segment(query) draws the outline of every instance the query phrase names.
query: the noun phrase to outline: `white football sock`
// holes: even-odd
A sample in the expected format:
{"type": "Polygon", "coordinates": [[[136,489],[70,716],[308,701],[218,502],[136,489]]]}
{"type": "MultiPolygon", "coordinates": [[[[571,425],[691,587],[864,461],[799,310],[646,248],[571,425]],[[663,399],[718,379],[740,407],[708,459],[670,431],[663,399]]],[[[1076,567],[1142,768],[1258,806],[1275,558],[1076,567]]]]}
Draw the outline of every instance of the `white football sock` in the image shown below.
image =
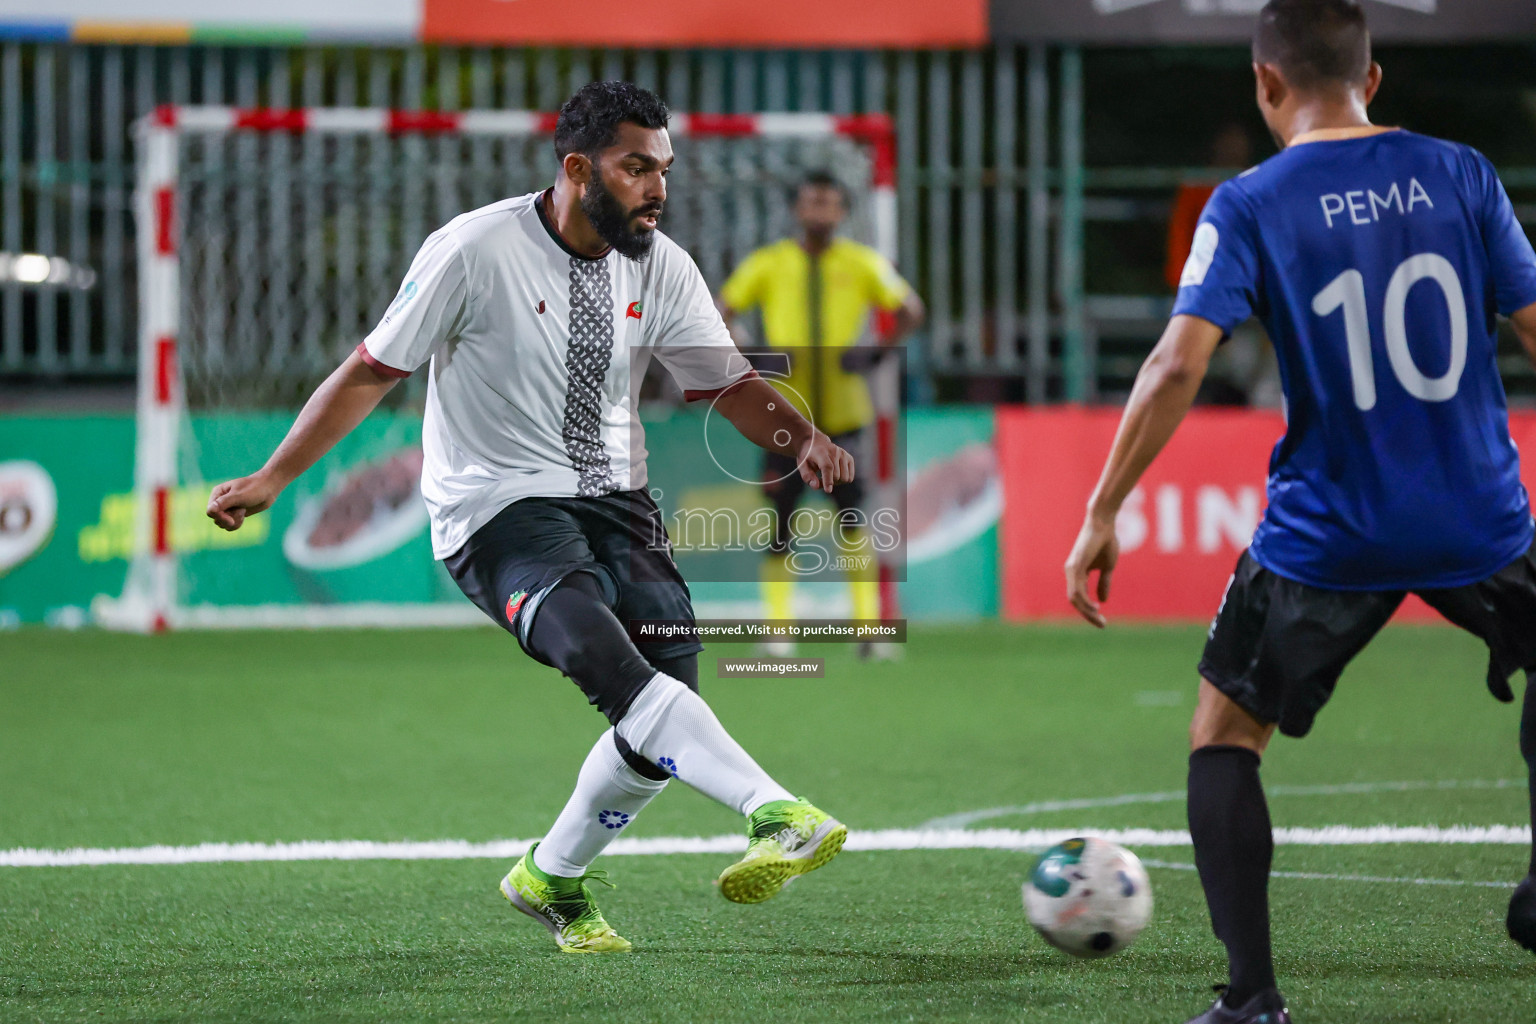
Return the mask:
{"type": "Polygon", "coordinates": [[[611,727],[598,738],[579,771],[575,790],[548,833],[534,851],[533,863],[547,874],[560,877],[575,877],[583,874],[601,852],[667,784],[666,780],[652,780],[642,776],[627,764],[614,743],[614,731],[611,727]]]}
{"type": "Polygon", "coordinates": [[[679,681],[660,672],[640,691],[616,729],[630,747],[695,789],[744,815],[773,800],[795,800],[794,796],[770,778],[727,732],[704,700],[679,681]]]}

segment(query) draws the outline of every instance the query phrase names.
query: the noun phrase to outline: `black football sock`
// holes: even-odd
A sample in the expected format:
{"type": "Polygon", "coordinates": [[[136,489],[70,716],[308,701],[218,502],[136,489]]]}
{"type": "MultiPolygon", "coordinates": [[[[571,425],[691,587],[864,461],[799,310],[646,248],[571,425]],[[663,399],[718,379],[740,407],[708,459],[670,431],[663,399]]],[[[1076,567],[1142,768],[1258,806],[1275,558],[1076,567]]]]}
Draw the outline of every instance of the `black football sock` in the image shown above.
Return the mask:
{"type": "Polygon", "coordinates": [[[1214,933],[1227,946],[1231,984],[1223,1001],[1230,1007],[1240,1007],[1255,994],[1276,984],[1271,952],[1267,886],[1274,848],[1271,823],[1259,774],[1260,757],[1251,750],[1233,746],[1209,746],[1192,752],[1189,763],[1187,809],[1197,868],[1210,910],[1214,933]]]}
{"type": "MultiPolygon", "coordinates": [[[[1526,949],[1536,953],[1536,885],[1532,882],[1536,873],[1536,844],[1534,844],[1528,877],[1516,888],[1510,902],[1506,923],[1509,936],[1526,949]]],[[[1536,829],[1536,668],[1527,671],[1527,684],[1523,706],[1520,733],[1520,748],[1528,767],[1530,800],[1533,828],[1536,829]]]]}
{"type": "MultiPolygon", "coordinates": [[[[1522,718],[1520,732],[1520,748],[1528,769],[1528,780],[1531,817],[1534,832],[1536,832],[1536,669],[1527,670],[1527,684],[1522,709],[1522,718]]],[[[1529,874],[1536,875],[1536,843],[1533,844],[1529,874]]]]}

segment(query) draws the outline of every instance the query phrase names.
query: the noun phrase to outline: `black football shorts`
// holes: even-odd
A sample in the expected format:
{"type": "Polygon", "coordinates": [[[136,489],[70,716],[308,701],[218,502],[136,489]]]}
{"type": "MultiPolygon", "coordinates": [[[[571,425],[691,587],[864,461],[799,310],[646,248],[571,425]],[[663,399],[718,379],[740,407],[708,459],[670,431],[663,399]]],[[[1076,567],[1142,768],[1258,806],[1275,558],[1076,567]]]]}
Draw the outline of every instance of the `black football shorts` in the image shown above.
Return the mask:
{"type": "MultiPolygon", "coordinates": [[[[1278,575],[1260,566],[1246,550],[1239,560],[1211,628],[1199,669],[1201,676],[1262,722],[1275,723],[1286,736],[1304,736],[1331,695],[1344,668],[1389,621],[1408,591],[1345,591],[1317,588],[1278,575]]],[[[1486,580],[1459,588],[1413,591],[1449,621],[1484,640],[1489,649],[1488,683],[1494,693],[1508,693],[1508,679],[1517,669],[1536,670],[1536,548],[1486,580]]]]}
{"type": "Polygon", "coordinates": [[[673,559],[660,510],[645,490],[631,490],[593,497],[531,497],[515,501],[477,531],[462,547],[443,562],[468,599],[516,637],[527,652],[532,623],[545,596],[568,575],[586,571],[597,579],[611,608],[633,637],[632,623],[638,620],[667,620],[686,624],[686,633],[677,639],[636,641],[640,653],[652,662],[700,653],[703,649],[693,631],[694,616],[690,592],[673,559]]]}

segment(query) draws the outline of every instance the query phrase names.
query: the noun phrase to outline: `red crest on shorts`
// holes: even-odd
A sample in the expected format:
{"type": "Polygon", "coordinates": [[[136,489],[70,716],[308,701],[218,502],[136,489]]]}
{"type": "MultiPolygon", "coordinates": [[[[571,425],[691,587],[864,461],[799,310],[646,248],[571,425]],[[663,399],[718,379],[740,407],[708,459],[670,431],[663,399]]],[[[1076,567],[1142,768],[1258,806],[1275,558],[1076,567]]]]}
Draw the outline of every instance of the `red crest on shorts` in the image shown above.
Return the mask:
{"type": "Polygon", "coordinates": [[[506,617],[509,623],[511,623],[516,613],[526,600],[528,595],[526,591],[518,591],[509,596],[506,607],[506,617]]]}

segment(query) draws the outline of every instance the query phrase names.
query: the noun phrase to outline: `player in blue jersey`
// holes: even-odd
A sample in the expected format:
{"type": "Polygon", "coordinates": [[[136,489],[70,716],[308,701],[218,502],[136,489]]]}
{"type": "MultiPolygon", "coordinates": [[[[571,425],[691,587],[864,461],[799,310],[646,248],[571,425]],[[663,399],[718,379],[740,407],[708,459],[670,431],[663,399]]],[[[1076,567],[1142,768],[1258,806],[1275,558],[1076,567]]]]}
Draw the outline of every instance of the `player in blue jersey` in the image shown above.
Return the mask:
{"type": "MultiPolygon", "coordinates": [[[[1518,669],[1536,673],[1536,561],[1530,505],[1522,484],[1496,361],[1496,313],[1506,316],[1536,361],[1536,257],[1488,160],[1467,147],[1369,123],[1366,110],[1381,81],[1357,0],[1272,0],[1263,8],[1252,46],[1258,105],[1282,152],[1216,190],[1201,217],[1169,326],[1140,373],[1066,569],[1070,600],[1083,616],[1100,627],[1118,552],[1113,523],[1121,505],[1189,409],[1212,354],[1234,326],[1257,315],[1275,343],[1287,402],[1288,425],[1270,460],[1267,512],[1227,589],[1200,663],[1200,694],[1191,729],[1187,816],[1214,929],[1229,953],[1230,983],[1212,1007],[1189,1024],[1283,1024],[1291,1020],[1275,983],[1266,899],[1273,835],[1259,773],[1260,757],[1276,728],[1290,736],[1304,736],[1345,668],[1411,591],[1488,644],[1488,686],[1500,700],[1513,700],[1509,679],[1518,669]]],[[[1536,863],[1511,900],[1507,927],[1514,940],[1536,952],[1536,863]]],[[[1526,687],[1520,746],[1536,781],[1536,674],[1526,687]]]]}

